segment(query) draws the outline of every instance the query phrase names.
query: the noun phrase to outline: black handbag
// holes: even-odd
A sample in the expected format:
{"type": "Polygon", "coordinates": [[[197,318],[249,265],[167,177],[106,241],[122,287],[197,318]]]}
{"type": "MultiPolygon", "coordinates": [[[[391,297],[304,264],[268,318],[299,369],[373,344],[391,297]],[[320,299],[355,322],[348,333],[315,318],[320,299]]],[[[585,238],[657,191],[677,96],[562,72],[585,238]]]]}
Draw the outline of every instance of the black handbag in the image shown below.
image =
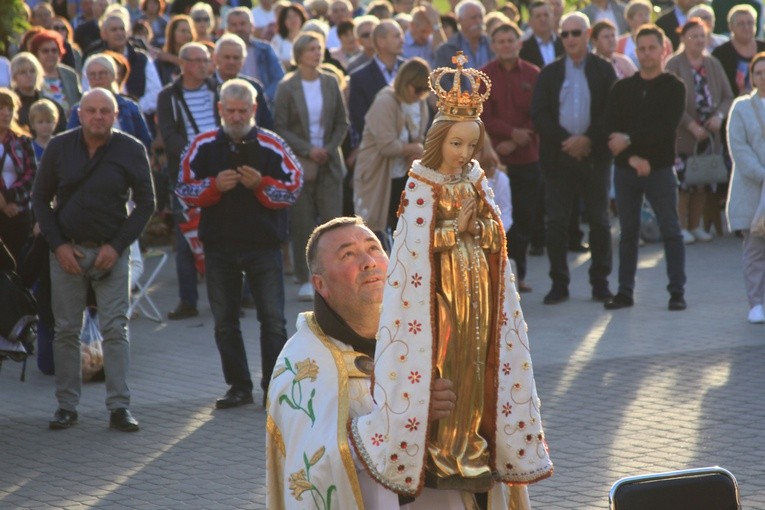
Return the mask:
{"type": "Polygon", "coordinates": [[[686,161],[684,177],[684,181],[687,186],[707,185],[723,183],[728,181],[728,171],[722,153],[722,146],[714,135],[709,138],[710,142],[706,150],[701,153],[698,152],[698,140],[694,147],[694,154],[689,156],[686,161]]]}

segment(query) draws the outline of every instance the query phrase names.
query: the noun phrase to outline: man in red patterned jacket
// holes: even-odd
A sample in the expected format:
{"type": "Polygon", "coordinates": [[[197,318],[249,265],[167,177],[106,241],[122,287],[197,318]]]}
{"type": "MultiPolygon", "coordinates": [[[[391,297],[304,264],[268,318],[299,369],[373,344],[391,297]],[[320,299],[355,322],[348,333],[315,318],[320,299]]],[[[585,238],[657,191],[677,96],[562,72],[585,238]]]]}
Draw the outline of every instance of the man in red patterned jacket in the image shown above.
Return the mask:
{"type": "Polygon", "coordinates": [[[255,300],[261,333],[262,372],[261,385],[265,396],[276,359],[287,338],[284,311],[281,243],[287,239],[287,207],[295,203],[302,186],[302,170],[296,158],[284,141],[275,134],[254,125],[257,92],[247,81],[233,78],[222,85],[218,107],[223,127],[199,135],[192,141],[182,159],[176,194],[189,205],[201,207],[199,237],[204,247],[208,296],[215,323],[215,339],[221,358],[224,376],[229,389],[224,396],[216,401],[216,408],[232,408],[253,402],[253,385],[247,361],[239,320],[242,290],[242,272],[246,275],[255,300]]]}

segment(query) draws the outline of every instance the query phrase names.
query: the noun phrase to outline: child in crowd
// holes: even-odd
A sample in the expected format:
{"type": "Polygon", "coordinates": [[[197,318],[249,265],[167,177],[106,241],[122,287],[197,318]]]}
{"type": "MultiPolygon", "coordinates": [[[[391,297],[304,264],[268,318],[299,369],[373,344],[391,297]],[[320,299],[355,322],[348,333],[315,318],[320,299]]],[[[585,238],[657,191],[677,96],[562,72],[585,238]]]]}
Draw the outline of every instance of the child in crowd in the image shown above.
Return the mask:
{"type": "Polygon", "coordinates": [[[29,124],[33,137],[32,143],[37,161],[39,163],[44,150],[52,136],[58,121],[58,112],[56,107],[53,102],[48,99],[40,99],[31,105],[29,112],[29,124]]]}

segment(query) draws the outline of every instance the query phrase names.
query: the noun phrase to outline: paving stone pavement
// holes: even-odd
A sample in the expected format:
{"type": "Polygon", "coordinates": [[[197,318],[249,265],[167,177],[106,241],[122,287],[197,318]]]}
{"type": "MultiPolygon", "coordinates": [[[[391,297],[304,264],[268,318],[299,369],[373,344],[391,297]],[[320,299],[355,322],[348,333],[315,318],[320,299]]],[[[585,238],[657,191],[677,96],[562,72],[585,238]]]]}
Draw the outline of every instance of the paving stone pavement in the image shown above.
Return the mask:
{"type": "MultiPolygon", "coordinates": [[[[587,281],[588,255],[570,256],[572,268],[571,301],[553,307],[540,304],[548,286],[546,257],[530,257],[529,283],[535,291],[521,297],[530,337],[545,427],[555,467],[554,476],[529,488],[534,509],[607,509],[609,488],[616,479],[632,474],[715,465],[731,470],[739,481],[744,509],[765,509],[765,370],[765,325],[749,325],[741,271],[740,242],[732,236],[687,248],[687,312],[667,312],[666,276],[661,245],[641,247],[635,308],[609,312],[591,300],[587,281]]],[[[132,363],[131,368],[132,410],[141,423],[141,432],[130,434],[109,430],[102,383],[85,384],[78,425],[66,431],[49,431],[46,425],[56,407],[52,377],[41,375],[31,359],[26,382],[19,382],[20,365],[6,361],[0,372],[0,509],[30,508],[41,509],[256,509],[265,508],[264,412],[260,407],[261,394],[256,390],[256,405],[230,410],[214,411],[212,401],[226,391],[213,338],[212,320],[202,284],[199,318],[158,324],[141,317],[131,321],[132,363]]],[[[152,297],[163,312],[173,309],[177,300],[172,260],[164,268],[152,291],[152,297]]],[[[256,313],[248,309],[243,323],[254,380],[260,379],[256,313]]],[[[292,333],[296,314],[310,306],[297,301],[298,286],[287,276],[287,323],[292,333]]]]}

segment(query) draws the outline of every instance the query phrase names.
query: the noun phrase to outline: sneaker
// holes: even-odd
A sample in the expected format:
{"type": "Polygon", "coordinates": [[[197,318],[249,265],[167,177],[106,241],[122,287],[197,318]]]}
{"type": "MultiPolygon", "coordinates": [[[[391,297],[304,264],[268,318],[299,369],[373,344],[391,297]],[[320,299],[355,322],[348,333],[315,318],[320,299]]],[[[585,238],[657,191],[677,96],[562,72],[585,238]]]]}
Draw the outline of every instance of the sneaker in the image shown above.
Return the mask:
{"type": "Polygon", "coordinates": [[[672,293],[668,303],[668,309],[671,311],[681,311],[686,309],[687,307],[686,301],[684,299],[684,294],[679,292],[675,292],[677,293],[672,293]]]}
{"type": "Polygon", "coordinates": [[[754,324],[760,324],[765,323],[765,310],[763,309],[763,305],[757,305],[752,307],[748,315],[748,322],[754,324]]]}
{"type": "Polygon", "coordinates": [[[689,233],[697,240],[695,241],[703,242],[707,242],[713,240],[713,235],[707,232],[700,226],[689,233]]]}
{"type": "Polygon", "coordinates": [[[684,244],[693,244],[696,240],[696,238],[686,229],[682,229],[681,231],[684,244]]]}
{"type": "Polygon", "coordinates": [[[312,301],[314,297],[314,289],[310,281],[302,284],[300,288],[298,293],[298,297],[299,301],[312,301]]]}

